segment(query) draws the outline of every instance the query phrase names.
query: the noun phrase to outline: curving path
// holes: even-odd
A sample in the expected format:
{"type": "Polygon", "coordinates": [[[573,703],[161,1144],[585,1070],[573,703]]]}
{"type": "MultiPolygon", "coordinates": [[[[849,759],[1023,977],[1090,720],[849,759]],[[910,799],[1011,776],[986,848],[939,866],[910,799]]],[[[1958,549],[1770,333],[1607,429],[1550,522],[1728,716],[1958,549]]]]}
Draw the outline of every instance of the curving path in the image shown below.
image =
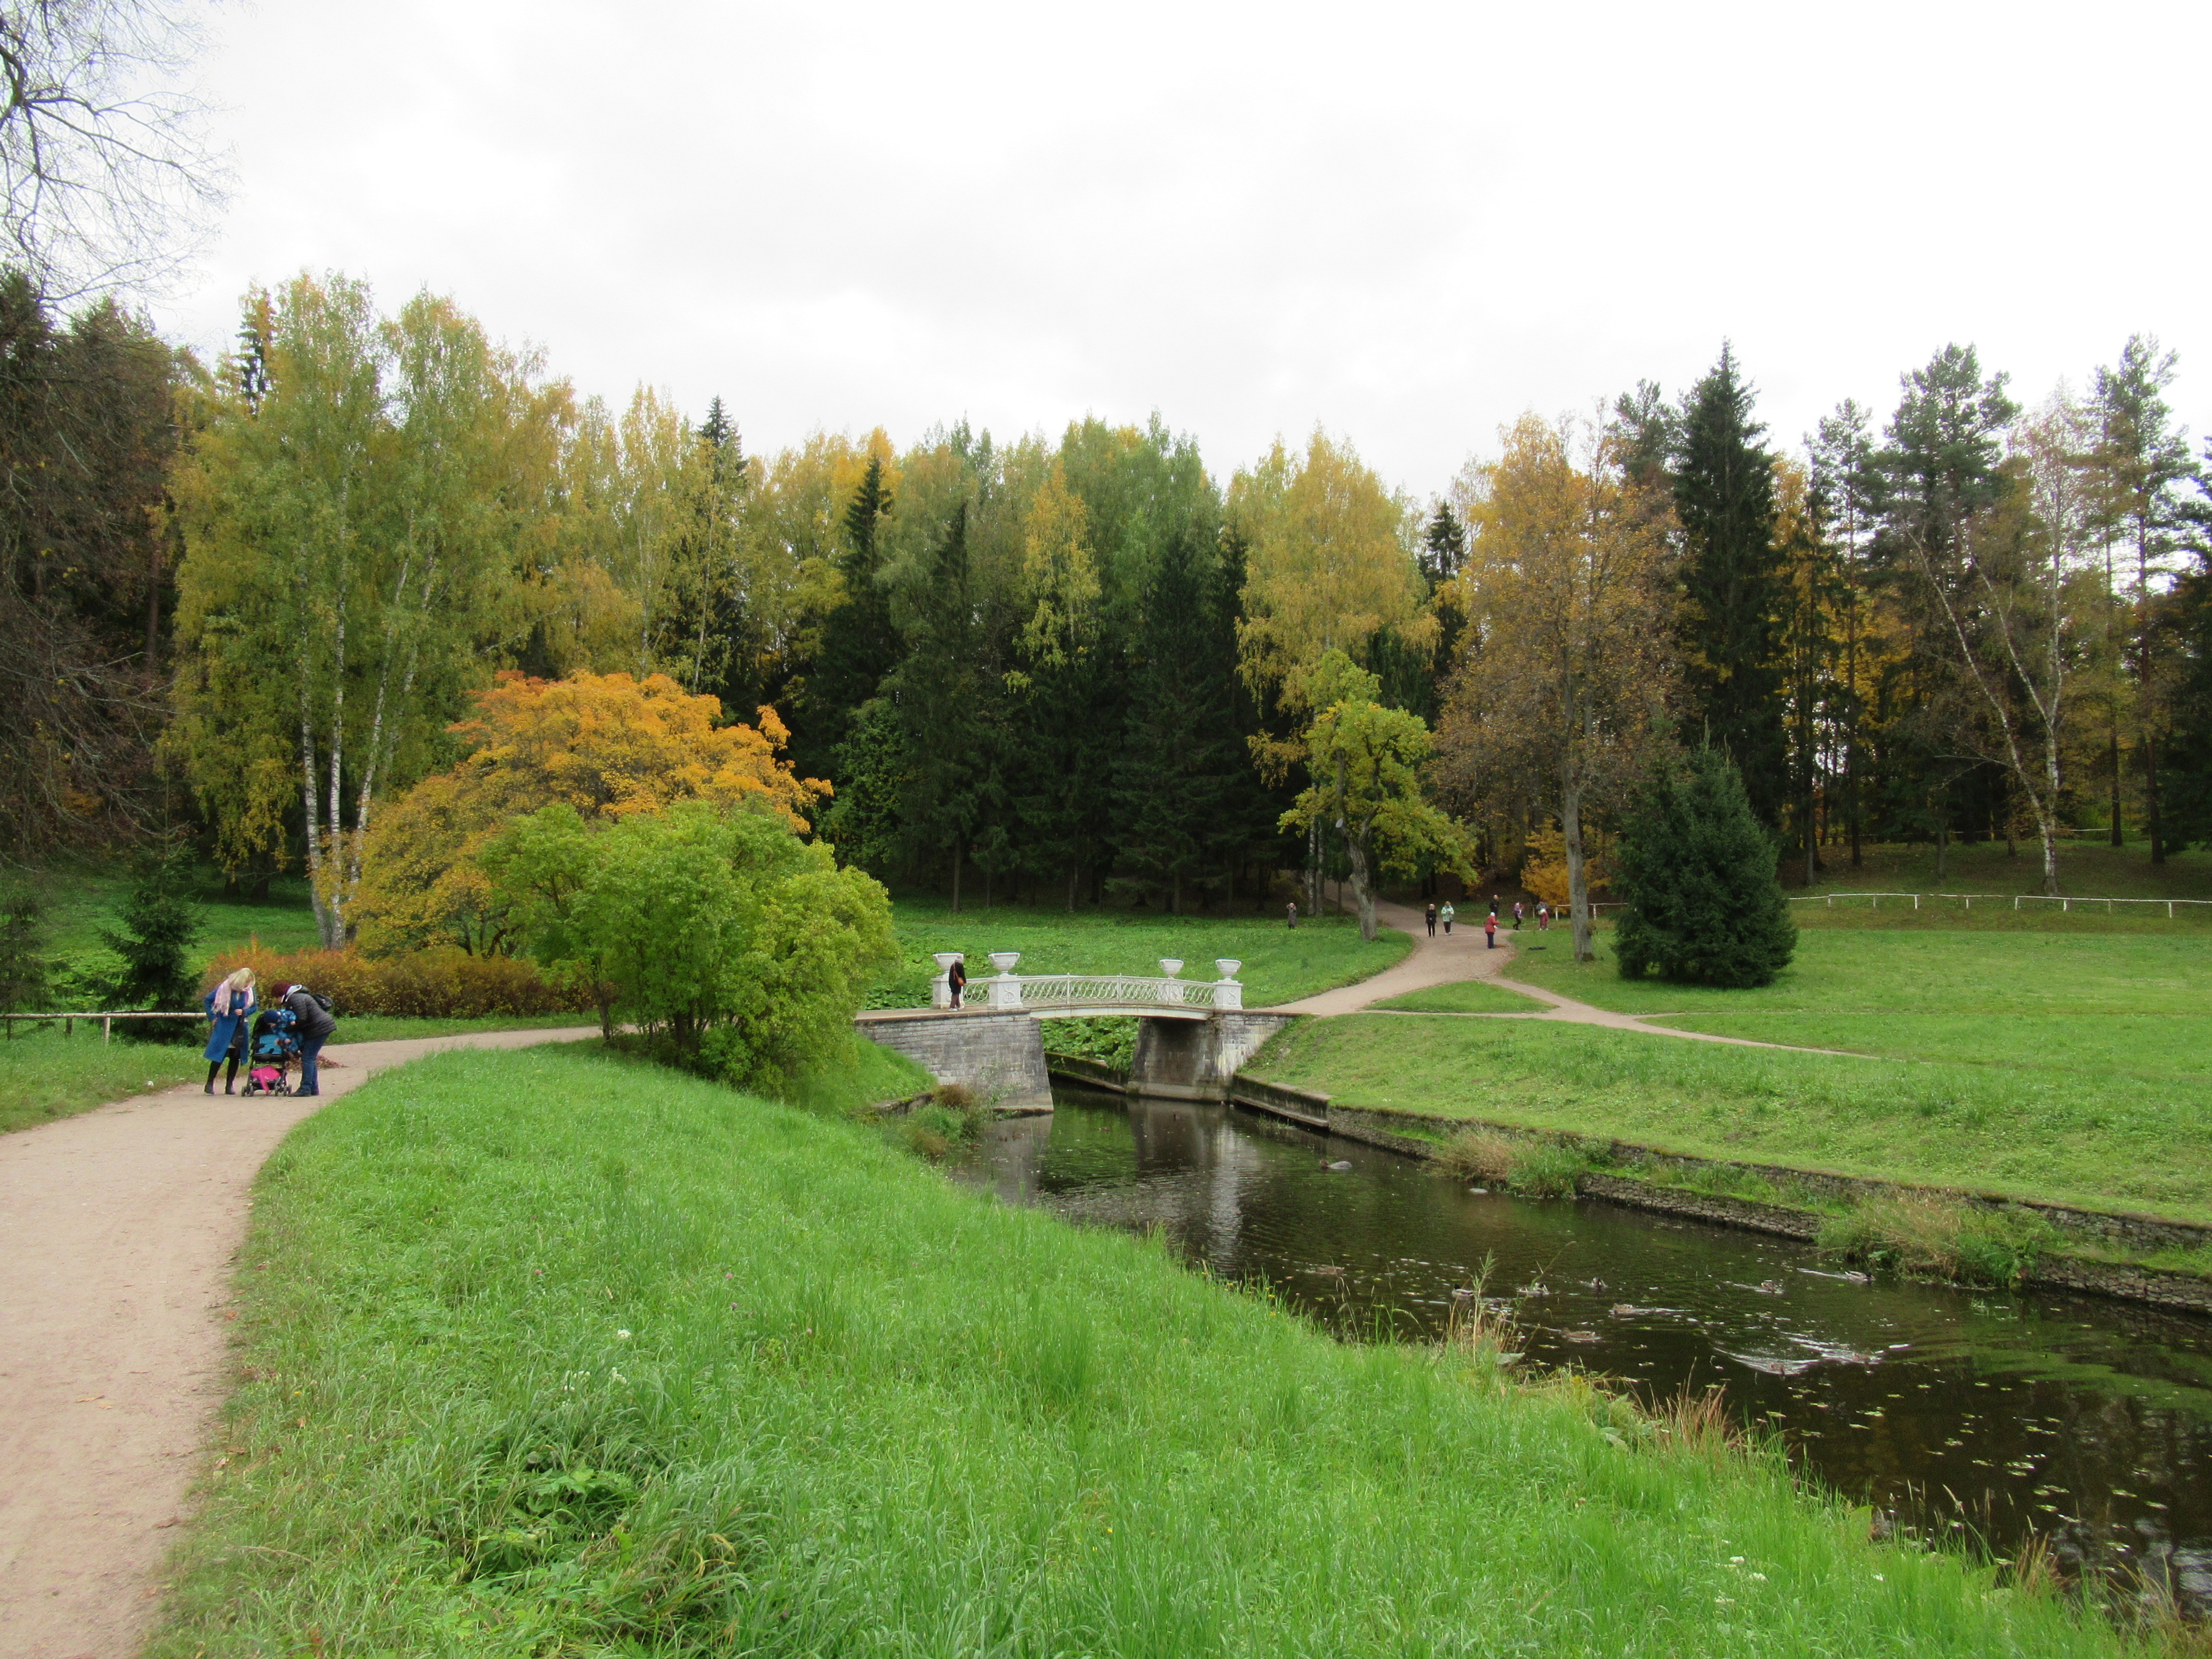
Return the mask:
{"type": "MultiPolygon", "coordinates": [[[[0,1659],[128,1659],[142,1641],[161,1593],[155,1577],[226,1392],[228,1275],[245,1236],[251,1182],[283,1135],[320,1102],[205,1095],[189,1086],[148,1095],[0,1138],[0,1659]]],[[[324,1099],[346,1092],[378,1071],[448,1048],[507,1048],[598,1036],[597,1026],[331,1046],[325,1054],[342,1068],[324,1074],[324,1099]]]]}
{"type": "MultiPolygon", "coordinates": [[[[1379,1002],[1440,985],[1481,979],[1548,1006],[1530,1012],[1413,1014],[1405,1011],[1374,1010],[1409,1018],[1547,1020],[1592,1025],[1697,1042],[1848,1055],[1851,1051],[1807,1048],[1681,1030],[1650,1023],[1650,1018],[1604,1009],[1504,975],[1513,957],[1512,934],[1501,927],[1498,949],[1486,949],[1481,923],[1484,913],[1471,904],[1461,915],[1452,934],[1426,938],[1424,913],[1412,907],[1378,900],[1377,919],[1412,936],[1415,948],[1396,965],[1370,979],[1275,1007],[1267,1012],[1328,1016],[1370,1010],[1379,1002]]],[[[1560,949],[1571,949],[1571,928],[1559,924],[1547,937],[1560,949]]]]}

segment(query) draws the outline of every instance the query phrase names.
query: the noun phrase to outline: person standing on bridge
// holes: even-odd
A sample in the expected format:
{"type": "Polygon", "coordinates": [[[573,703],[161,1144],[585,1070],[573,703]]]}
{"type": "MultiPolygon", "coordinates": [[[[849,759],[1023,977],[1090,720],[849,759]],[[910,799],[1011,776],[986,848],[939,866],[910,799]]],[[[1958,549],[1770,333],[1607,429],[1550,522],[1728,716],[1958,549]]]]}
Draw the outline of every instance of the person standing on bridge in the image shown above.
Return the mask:
{"type": "Polygon", "coordinates": [[[947,981],[950,1008],[957,1012],[963,1006],[964,989],[968,978],[965,969],[963,956],[952,961],[947,970],[947,981]]]}
{"type": "Polygon", "coordinates": [[[1438,911],[1437,904],[1433,900],[1427,903],[1425,913],[1426,933],[1431,939],[1436,937],[1438,917],[1438,911]]]}

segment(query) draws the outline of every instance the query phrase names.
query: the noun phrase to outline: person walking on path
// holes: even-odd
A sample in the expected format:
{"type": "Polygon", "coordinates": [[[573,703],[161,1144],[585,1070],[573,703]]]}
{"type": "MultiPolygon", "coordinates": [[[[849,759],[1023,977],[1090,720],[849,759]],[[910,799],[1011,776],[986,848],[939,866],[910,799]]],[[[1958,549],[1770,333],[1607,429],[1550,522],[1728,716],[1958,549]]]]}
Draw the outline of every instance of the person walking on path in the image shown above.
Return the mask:
{"type": "Polygon", "coordinates": [[[1522,924],[1524,915],[1524,906],[1522,902],[1516,901],[1512,908],[1514,931],[1519,931],[1522,924]]]}
{"type": "Polygon", "coordinates": [[[964,965],[964,956],[955,960],[947,969],[947,981],[950,1007],[957,1013],[963,1006],[964,990],[968,979],[964,965]]]}
{"type": "Polygon", "coordinates": [[[319,1094],[318,1061],[319,1052],[336,1030],[336,1021],[328,1006],[303,984],[292,983],[277,987],[274,1000],[280,1006],[289,1008],[297,1018],[301,1054],[301,1077],[298,1094],[313,1097],[319,1094]]]}
{"type": "Polygon", "coordinates": [[[1495,946],[1495,938],[1499,921],[1494,908],[1486,918],[1485,927],[1486,934],[1486,948],[1494,950],[1495,946]]]}
{"type": "Polygon", "coordinates": [[[1426,906],[1425,917],[1428,936],[1432,939],[1436,937],[1438,915],[1437,905],[1431,900],[1426,906]]]}
{"type": "Polygon", "coordinates": [[[1449,902],[1446,901],[1438,914],[1447,937],[1450,934],[1455,910],[1449,902]]]}
{"type": "Polygon", "coordinates": [[[210,1064],[204,1093],[212,1094],[215,1078],[227,1058],[226,1095],[234,1094],[236,1076],[246,1053],[249,1017],[257,1006],[252,969],[241,967],[205,994],[203,1003],[212,1027],[204,1055],[210,1064]]]}

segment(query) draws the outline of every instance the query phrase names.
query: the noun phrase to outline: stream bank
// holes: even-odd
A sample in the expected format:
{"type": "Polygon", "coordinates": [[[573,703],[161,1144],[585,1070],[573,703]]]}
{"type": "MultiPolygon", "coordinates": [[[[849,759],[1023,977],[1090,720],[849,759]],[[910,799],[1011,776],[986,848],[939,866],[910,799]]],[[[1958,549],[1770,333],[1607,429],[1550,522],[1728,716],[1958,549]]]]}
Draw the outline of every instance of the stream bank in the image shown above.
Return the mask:
{"type": "MultiPolygon", "coordinates": [[[[1576,1139],[1489,1121],[1344,1107],[1326,1095],[1239,1074],[1231,1085],[1231,1104],[1307,1129],[1436,1162],[1457,1139],[1475,1134],[1528,1147],[1566,1146],[1589,1165],[1573,1172],[1574,1192],[1632,1208],[1809,1242],[1856,1206],[1907,1203],[1956,1205],[1997,1216],[2027,1214],[2047,1228],[2057,1246],[2027,1252],[2008,1279],[2020,1286],[2078,1291],[2189,1313],[2212,1315],[2212,1278],[2141,1259],[2193,1255],[2212,1261],[2212,1229],[2155,1217],[2099,1211],[1955,1188],[1889,1182],[1821,1170],[1695,1157],[1648,1145],[1607,1139],[1576,1139]]],[[[1127,1072],[1095,1061],[1048,1053],[1048,1067],[1055,1080],[1090,1089],[1127,1094],[1131,1087],[1127,1072]]]]}
{"type": "Polygon", "coordinates": [[[1844,1271],[1801,1238],[1778,1230],[1692,1225],[1713,1218],[1596,1200],[1540,1202],[1447,1179],[1370,1136],[1328,1133],[1272,1113],[1100,1092],[1060,1085],[1054,1115],[999,1123],[951,1167],[956,1176],[1073,1222],[1158,1236],[1172,1253],[1214,1277],[1245,1284],[1353,1341],[1439,1340],[1470,1293],[1512,1302],[1530,1364],[1612,1377],[1646,1401],[1724,1384],[1729,1416],[1784,1445],[1798,1474],[1926,1539],[1977,1539],[1997,1557],[2046,1540],[2069,1572],[2125,1588],[2147,1574],[2199,1611],[2212,1604],[2212,1327],[2197,1316],[2069,1292],[1975,1290],[1844,1271]]]}

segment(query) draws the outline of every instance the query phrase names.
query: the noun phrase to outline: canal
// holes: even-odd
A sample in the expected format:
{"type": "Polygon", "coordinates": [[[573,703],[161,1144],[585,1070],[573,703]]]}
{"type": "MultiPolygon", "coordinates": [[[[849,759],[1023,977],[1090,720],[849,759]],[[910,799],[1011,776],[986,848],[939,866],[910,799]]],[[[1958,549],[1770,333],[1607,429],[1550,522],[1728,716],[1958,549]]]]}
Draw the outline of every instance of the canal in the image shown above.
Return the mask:
{"type": "Polygon", "coordinates": [[[2045,1537],[2068,1571],[2165,1582],[2200,1611],[2212,1607],[2212,1322],[2086,1297],[1972,1291],[1845,1274],[1804,1243],[1648,1214],[1595,1200],[1531,1200],[1472,1188],[1417,1161],[1218,1106],[1099,1095],[1058,1085],[1053,1115],[1000,1121],[954,1172],[1012,1202],[1044,1206],[1075,1223],[1162,1232],[1182,1257],[1233,1282],[1263,1283],[1292,1307],[1348,1339],[1434,1340],[1445,1328],[1456,1290],[1486,1281],[1489,1296],[1516,1302],[1529,1365],[1574,1366],[1629,1382],[1648,1396],[1721,1383],[1734,1416],[1782,1437],[1799,1473],[1923,1534],[1976,1534],[2002,1556],[2032,1534],[2045,1537]]]}

